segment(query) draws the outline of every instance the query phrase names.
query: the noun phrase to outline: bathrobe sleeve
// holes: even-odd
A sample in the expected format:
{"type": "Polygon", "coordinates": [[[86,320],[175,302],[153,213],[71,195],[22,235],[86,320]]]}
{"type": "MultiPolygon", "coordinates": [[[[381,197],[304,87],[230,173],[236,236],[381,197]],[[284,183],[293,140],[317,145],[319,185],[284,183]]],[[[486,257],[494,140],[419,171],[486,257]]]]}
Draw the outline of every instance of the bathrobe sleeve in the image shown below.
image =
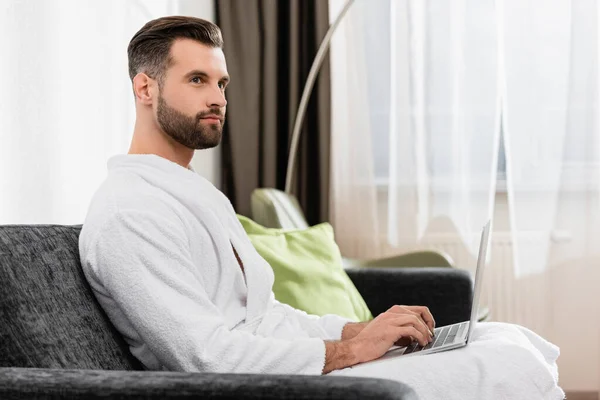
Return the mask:
{"type": "Polygon", "coordinates": [[[325,345],[323,340],[318,338],[304,338],[289,340],[260,337],[248,332],[229,330],[221,313],[210,300],[201,283],[192,272],[197,267],[193,265],[185,226],[172,209],[165,205],[163,209],[144,211],[138,209],[120,210],[107,218],[95,233],[88,246],[84,262],[90,263],[92,271],[124,314],[144,342],[166,368],[173,371],[239,373],[303,374],[321,375],[325,362],[325,345]]]}
{"type": "Polygon", "coordinates": [[[304,331],[308,332],[311,337],[316,337],[325,340],[341,340],[341,336],[343,328],[347,323],[351,323],[355,321],[336,315],[330,314],[319,317],[319,316],[308,314],[301,310],[296,309],[286,304],[277,301],[272,293],[271,299],[275,307],[282,307],[285,309],[287,318],[294,318],[300,325],[304,331]]]}

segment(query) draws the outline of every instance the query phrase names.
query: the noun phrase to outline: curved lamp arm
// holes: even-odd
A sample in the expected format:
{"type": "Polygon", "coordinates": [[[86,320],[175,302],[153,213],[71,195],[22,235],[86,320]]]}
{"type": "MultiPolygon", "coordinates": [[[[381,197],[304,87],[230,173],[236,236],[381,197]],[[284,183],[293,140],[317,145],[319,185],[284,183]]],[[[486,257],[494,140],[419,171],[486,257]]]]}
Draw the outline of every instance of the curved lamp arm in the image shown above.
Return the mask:
{"type": "Polygon", "coordinates": [[[356,0],[347,0],[346,3],[336,19],[329,28],[319,48],[312,65],[304,88],[294,124],[286,175],[285,192],[291,195],[291,189],[297,150],[302,124],[312,89],[321,65],[328,49],[334,32],[352,4],[356,0]]]}

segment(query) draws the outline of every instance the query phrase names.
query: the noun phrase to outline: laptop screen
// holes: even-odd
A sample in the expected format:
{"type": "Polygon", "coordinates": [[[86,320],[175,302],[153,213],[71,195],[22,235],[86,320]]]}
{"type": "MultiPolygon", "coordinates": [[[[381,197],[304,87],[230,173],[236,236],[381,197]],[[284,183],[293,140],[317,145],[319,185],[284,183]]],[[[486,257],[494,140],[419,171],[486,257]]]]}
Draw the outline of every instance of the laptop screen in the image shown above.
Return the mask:
{"type": "Polygon", "coordinates": [[[471,316],[467,338],[467,342],[468,344],[473,328],[477,321],[480,296],[483,284],[483,274],[485,267],[487,255],[487,250],[490,242],[491,220],[488,220],[482,231],[478,257],[475,276],[474,293],[471,309],[471,316]]]}

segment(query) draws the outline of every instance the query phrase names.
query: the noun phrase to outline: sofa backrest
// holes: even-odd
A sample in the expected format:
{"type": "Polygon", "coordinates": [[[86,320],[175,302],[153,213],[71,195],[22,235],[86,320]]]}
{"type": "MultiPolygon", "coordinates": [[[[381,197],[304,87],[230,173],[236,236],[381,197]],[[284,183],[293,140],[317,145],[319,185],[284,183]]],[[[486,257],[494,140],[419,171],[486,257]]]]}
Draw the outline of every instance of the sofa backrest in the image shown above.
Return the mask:
{"type": "Polygon", "coordinates": [[[24,367],[127,370],[142,369],[140,364],[131,354],[125,341],[110,322],[95,298],[81,268],[78,246],[78,241],[81,225],[68,226],[56,225],[0,225],[0,367],[24,367]]]}

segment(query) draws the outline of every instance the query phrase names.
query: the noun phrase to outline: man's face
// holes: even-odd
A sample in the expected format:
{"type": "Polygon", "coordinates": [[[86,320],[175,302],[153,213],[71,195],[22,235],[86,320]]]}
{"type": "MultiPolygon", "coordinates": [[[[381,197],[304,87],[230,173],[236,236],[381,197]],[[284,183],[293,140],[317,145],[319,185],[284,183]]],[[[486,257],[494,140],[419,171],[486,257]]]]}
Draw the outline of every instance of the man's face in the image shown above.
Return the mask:
{"type": "Polygon", "coordinates": [[[155,111],[158,124],[167,135],[182,145],[192,149],[203,149],[215,147],[220,143],[226,110],[225,88],[229,80],[223,51],[219,48],[212,48],[190,39],[179,39],[172,44],[170,54],[172,61],[165,74],[159,94],[155,111]]]}

